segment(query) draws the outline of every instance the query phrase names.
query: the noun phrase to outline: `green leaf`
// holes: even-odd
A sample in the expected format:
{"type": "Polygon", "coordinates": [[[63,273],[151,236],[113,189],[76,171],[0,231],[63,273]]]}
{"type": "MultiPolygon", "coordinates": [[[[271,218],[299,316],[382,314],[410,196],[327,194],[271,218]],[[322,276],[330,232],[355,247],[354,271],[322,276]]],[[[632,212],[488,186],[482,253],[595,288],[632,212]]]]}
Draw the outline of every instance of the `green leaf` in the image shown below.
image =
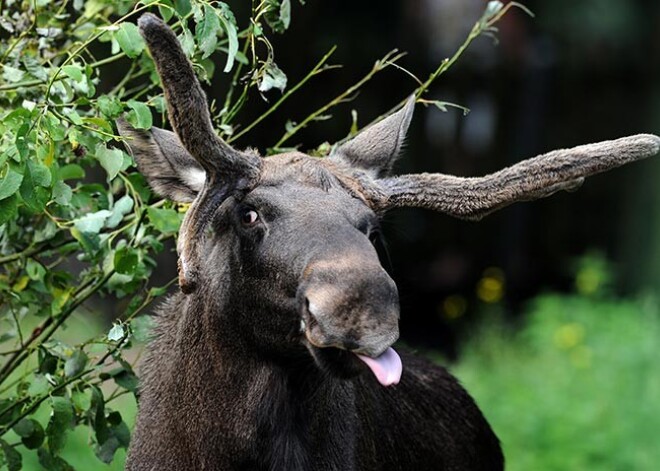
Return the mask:
{"type": "Polygon", "coordinates": [[[118,439],[120,443],[123,448],[128,448],[130,441],[130,431],[126,423],[123,421],[113,427],[113,433],[118,439]]]}
{"type": "Polygon", "coordinates": [[[42,447],[38,449],[38,459],[41,466],[45,469],[49,471],[75,471],[73,467],[63,459],[59,456],[55,456],[46,449],[42,447]]]}
{"type": "Polygon", "coordinates": [[[10,83],[15,83],[20,81],[24,77],[25,73],[19,69],[12,67],[8,65],[3,65],[3,71],[2,76],[4,80],[10,83]]]}
{"type": "Polygon", "coordinates": [[[108,340],[113,341],[119,341],[124,338],[125,334],[125,330],[123,324],[119,323],[117,323],[113,325],[113,326],[110,330],[107,335],[108,340]]]}
{"type": "Polygon", "coordinates": [[[266,65],[258,87],[260,92],[265,92],[273,88],[276,88],[283,92],[287,84],[287,78],[284,73],[274,62],[270,61],[266,65]]]}
{"type": "Polygon", "coordinates": [[[42,280],[45,274],[46,274],[46,270],[42,264],[31,258],[26,261],[26,272],[31,280],[42,280]]]}
{"type": "Polygon", "coordinates": [[[98,387],[94,386],[90,388],[91,394],[91,407],[90,411],[93,412],[92,419],[92,424],[94,428],[96,441],[99,443],[104,443],[110,435],[105,416],[105,403],[102,391],[98,387]]]}
{"type": "Polygon", "coordinates": [[[65,377],[70,378],[75,376],[82,372],[85,368],[89,360],[87,356],[82,350],[78,349],[73,354],[70,358],[66,360],[64,368],[65,377]]]}
{"type": "Polygon", "coordinates": [[[123,369],[123,370],[113,375],[113,378],[116,384],[120,386],[129,391],[134,392],[137,390],[139,383],[137,376],[133,372],[129,370],[123,369]]]}
{"type": "MultiPolygon", "coordinates": [[[[174,14],[174,10],[168,6],[164,4],[158,6],[159,13],[163,21],[167,23],[171,19],[174,14]]],[[[171,5],[171,2],[168,0],[163,0],[161,1],[166,2],[171,5]]]]}
{"type": "Polygon", "coordinates": [[[31,435],[34,431],[35,426],[32,419],[24,418],[14,425],[13,429],[16,434],[21,437],[26,437],[31,435]]]}
{"type": "Polygon", "coordinates": [[[17,451],[4,440],[0,438],[0,464],[4,463],[7,467],[8,471],[20,471],[22,468],[22,458],[21,454],[17,451]]]}
{"type": "Polygon", "coordinates": [[[83,391],[75,389],[71,394],[72,403],[78,411],[85,412],[91,408],[92,400],[92,396],[90,388],[83,391]]]}
{"type": "MultiPolygon", "coordinates": [[[[49,111],[44,117],[44,121],[45,127],[49,136],[52,141],[63,141],[67,136],[67,132],[68,130],[68,140],[74,151],[80,145],[79,141],[82,130],[80,130],[75,127],[71,127],[68,129],[64,126],[60,126],[60,120],[49,111]]],[[[86,119],[78,117],[84,123],[86,119]]],[[[79,155],[79,151],[75,154],[79,155]]]]}
{"type": "Polygon", "coordinates": [[[93,255],[97,253],[100,247],[100,238],[97,233],[84,232],[79,229],[73,226],[70,230],[71,235],[81,244],[81,246],[86,253],[93,255]]]}
{"type": "Polygon", "coordinates": [[[23,179],[23,175],[14,170],[11,166],[9,166],[5,175],[0,181],[0,200],[8,197],[14,194],[19,188],[23,179]]]}
{"type": "Polygon", "coordinates": [[[81,67],[77,65],[67,65],[62,67],[62,71],[70,78],[77,82],[81,82],[84,78],[83,71],[81,67]]]}
{"type": "Polygon", "coordinates": [[[46,435],[48,439],[48,448],[50,452],[56,455],[62,450],[66,442],[68,431],[72,428],[74,415],[73,414],[73,408],[71,402],[66,397],[51,397],[51,416],[46,431],[46,435]]]}
{"type": "Polygon", "coordinates": [[[48,80],[48,74],[47,70],[37,58],[29,55],[25,55],[22,57],[22,61],[25,67],[29,74],[38,79],[45,82],[48,80]]]}
{"type": "MultiPolygon", "coordinates": [[[[82,118],[75,109],[66,108],[62,110],[63,114],[67,116],[72,122],[74,125],[79,126],[83,124],[84,123],[82,118]]],[[[65,137],[62,134],[61,136],[57,136],[53,137],[53,140],[61,140],[65,137]],[[55,139],[55,137],[61,137],[61,139],[55,139]]]]}
{"type": "Polygon", "coordinates": [[[38,351],[39,363],[39,367],[38,372],[43,374],[48,373],[52,375],[56,371],[58,364],[57,359],[44,348],[40,348],[38,351]]]}
{"type": "Polygon", "coordinates": [[[43,428],[39,422],[30,418],[23,418],[13,427],[13,431],[22,439],[22,443],[29,449],[37,449],[43,442],[45,437],[45,433],[43,428]]]}
{"type": "Polygon", "coordinates": [[[116,452],[120,447],[119,441],[116,437],[112,436],[103,443],[99,445],[95,450],[95,454],[99,460],[109,465],[112,461],[116,452]]]}
{"type": "Polygon", "coordinates": [[[134,203],[132,198],[128,195],[125,195],[116,201],[112,209],[112,213],[105,223],[106,227],[110,228],[114,228],[118,226],[121,221],[126,214],[130,213],[133,208],[134,203]]]}
{"type": "Polygon", "coordinates": [[[489,19],[496,15],[496,14],[500,12],[504,5],[501,1],[497,0],[493,0],[488,2],[486,9],[484,13],[484,16],[489,19]]]}
{"type": "Polygon", "coordinates": [[[107,117],[112,119],[118,117],[123,111],[123,106],[120,100],[116,96],[100,95],[97,100],[97,105],[100,111],[107,117]]]}
{"type": "Polygon", "coordinates": [[[71,187],[62,181],[57,181],[53,187],[52,197],[56,203],[62,206],[69,206],[70,204],[73,193],[71,187]]]}
{"type": "Polygon", "coordinates": [[[136,129],[150,129],[152,126],[152,115],[150,109],[146,104],[135,100],[129,100],[126,105],[131,109],[126,117],[127,121],[136,129]]]}
{"type": "Polygon", "coordinates": [[[95,155],[101,165],[106,171],[108,175],[107,180],[110,181],[114,179],[121,169],[123,162],[123,152],[117,148],[108,148],[105,144],[101,143],[96,146],[95,155]]]}
{"type": "Polygon", "coordinates": [[[25,204],[34,212],[42,212],[46,204],[50,198],[50,191],[42,187],[50,184],[50,172],[47,167],[29,161],[25,169],[24,175],[19,189],[20,195],[25,204]]]}
{"type": "Polygon", "coordinates": [[[114,268],[117,273],[122,274],[133,275],[138,265],[138,255],[135,250],[128,247],[124,247],[116,251],[114,257],[114,268]]]}
{"type": "Polygon", "coordinates": [[[201,78],[204,80],[209,80],[213,77],[215,69],[215,62],[212,60],[207,58],[200,61],[200,65],[202,66],[204,73],[204,74],[201,78]]]}
{"type": "Polygon", "coordinates": [[[123,420],[120,413],[115,411],[108,414],[106,421],[109,426],[106,430],[107,439],[99,444],[95,451],[98,458],[103,462],[110,463],[112,460],[116,451],[120,448],[127,448],[130,440],[130,433],[126,424],[123,420]]]}
{"type": "Polygon", "coordinates": [[[124,22],[120,25],[118,30],[114,32],[114,38],[117,42],[124,53],[130,58],[136,58],[145,48],[145,43],[139,32],[138,28],[134,23],[124,22]]]}
{"type": "Polygon", "coordinates": [[[178,232],[183,217],[173,209],[163,208],[148,208],[147,211],[148,218],[152,225],[159,231],[166,234],[169,233],[174,233],[178,232]]]}
{"type": "Polygon", "coordinates": [[[33,377],[33,378],[27,391],[28,395],[32,397],[36,397],[41,396],[47,393],[50,388],[48,381],[45,376],[38,374],[33,377]]]}
{"type": "Polygon", "coordinates": [[[108,121],[101,117],[86,117],[82,119],[85,124],[91,124],[97,127],[107,133],[113,134],[113,130],[112,126],[108,121]]]}
{"type": "Polygon", "coordinates": [[[176,11],[179,16],[184,17],[190,13],[192,9],[192,8],[190,0],[174,0],[174,7],[176,11]]]}
{"type": "Polygon", "coordinates": [[[8,166],[5,175],[0,181],[0,200],[4,199],[14,194],[20,187],[24,177],[10,166],[8,166]]]}
{"type": "Polygon", "coordinates": [[[39,162],[28,161],[28,164],[32,178],[34,184],[44,187],[50,187],[52,180],[52,176],[50,170],[44,165],[39,162]]]}
{"type": "Polygon", "coordinates": [[[59,179],[64,180],[77,179],[81,179],[85,177],[85,173],[82,167],[76,164],[68,164],[61,167],[58,172],[59,179]]]}
{"type": "Polygon", "coordinates": [[[103,227],[107,218],[113,213],[107,210],[101,210],[94,213],[88,214],[80,218],[73,221],[75,228],[84,233],[98,234],[103,227]]]}
{"type": "Polygon", "coordinates": [[[73,355],[74,351],[73,347],[65,343],[55,339],[52,339],[43,344],[43,348],[45,348],[48,353],[54,356],[63,360],[67,360],[73,355]]]}
{"type": "Polygon", "coordinates": [[[15,194],[10,197],[0,200],[0,226],[11,220],[15,218],[17,214],[18,198],[15,194]]]}
{"type": "Polygon", "coordinates": [[[290,25],[291,17],[291,5],[290,0],[266,0],[267,8],[266,14],[264,16],[267,23],[274,32],[279,33],[284,33],[290,25]]]}
{"type": "Polygon", "coordinates": [[[203,59],[209,56],[214,52],[217,41],[217,34],[220,27],[220,22],[216,10],[208,4],[204,4],[203,11],[203,16],[200,22],[196,26],[195,33],[199,44],[199,48],[202,54],[201,58],[203,59]]]}
{"type": "Polygon", "coordinates": [[[227,4],[221,2],[220,5],[221,13],[219,17],[228,40],[227,61],[224,69],[222,70],[226,73],[230,72],[233,66],[235,58],[238,52],[239,43],[238,42],[238,34],[236,26],[236,21],[234,16],[227,4]]]}
{"type": "Polygon", "coordinates": [[[182,33],[178,37],[185,55],[189,58],[193,56],[195,44],[193,36],[189,29],[184,26],[182,33]]]}
{"type": "Polygon", "coordinates": [[[279,18],[283,25],[284,29],[288,29],[290,25],[291,19],[291,5],[290,0],[282,0],[279,13],[280,17],[279,18]]]}

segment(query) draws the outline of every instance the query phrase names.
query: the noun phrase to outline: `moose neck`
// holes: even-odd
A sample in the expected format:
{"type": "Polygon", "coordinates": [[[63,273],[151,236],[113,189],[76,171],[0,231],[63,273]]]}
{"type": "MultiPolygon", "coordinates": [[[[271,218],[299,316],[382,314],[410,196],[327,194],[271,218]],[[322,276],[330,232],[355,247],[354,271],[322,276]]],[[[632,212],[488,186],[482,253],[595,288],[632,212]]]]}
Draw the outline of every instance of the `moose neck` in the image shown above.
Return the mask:
{"type": "Polygon", "coordinates": [[[177,365],[170,376],[177,385],[177,410],[189,416],[191,447],[194,452],[211,457],[213,453],[208,444],[216,442],[209,436],[216,434],[218,439],[225,442],[232,436],[241,437],[241,445],[250,448],[252,456],[258,456],[257,462],[251,464],[254,469],[276,469],[299,470],[311,469],[313,459],[324,449],[323,443],[312,439],[314,430],[327,430],[323,440],[340,442],[342,433],[352,429],[350,423],[343,423],[339,410],[354,410],[355,404],[352,381],[335,379],[320,371],[311,358],[303,349],[300,356],[282,357],[273,360],[254,350],[232,319],[238,315],[245,316],[264,315],[246,311],[222,302],[222,296],[215,296],[213,300],[179,295],[180,316],[174,355],[177,365]],[[196,443],[200,423],[206,432],[202,441],[196,443]],[[258,444],[271,443],[268,448],[258,444]]]}
{"type": "MultiPolygon", "coordinates": [[[[319,370],[307,350],[298,339],[300,321],[293,316],[283,323],[292,334],[287,345],[269,344],[268,334],[262,332],[273,327],[269,322],[277,322],[286,316],[277,311],[280,307],[247,302],[238,302],[232,294],[231,288],[214,284],[206,289],[201,285],[199,295],[178,295],[178,313],[173,330],[176,334],[175,344],[176,356],[184,363],[180,365],[188,374],[192,368],[210,374],[219,384],[240,376],[243,383],[251,377],[260,384],[266,379],[278,382],[294,389],[296,394],[304,394],[307,388],[314,393],[316,388],[338,381],[319,370]]],[[[208,388],[208,377],[202,380],[202,387],[208,388]]]]}

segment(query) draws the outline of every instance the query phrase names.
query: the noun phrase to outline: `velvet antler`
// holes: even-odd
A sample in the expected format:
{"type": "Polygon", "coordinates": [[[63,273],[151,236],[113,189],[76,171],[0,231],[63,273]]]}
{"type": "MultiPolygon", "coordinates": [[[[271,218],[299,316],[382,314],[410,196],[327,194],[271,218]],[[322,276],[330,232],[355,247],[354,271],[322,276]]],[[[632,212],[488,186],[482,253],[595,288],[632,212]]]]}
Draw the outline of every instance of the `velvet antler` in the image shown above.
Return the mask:
{"type": "MultiPolygon", "coordinates": [[[[209,112],[205,95],[191,65],[172,30],[156,16],[146,13],[138,19],[139,31],[145,40],[154,61],[164,89],[170,121],[181,143],[192,157],[201,165],[205,172],[205,182],[187,213],[181,227],[178,243],[179,259],[179,285],[186,294],[192,292],[197,284],[200,252],[199,248],[204,239],[205,229],[214,212],[232,191],[250,186],[258,180],[262,161],[257,155],[236,151],[215,134],[209,112]]],[[[119,123],[122,134],[134,138],[140,137],[125,123],[119,123]]]]}
{"type": "Polygon", "coordinates": [[[548,196],[560,190],[573,190],[580,186],[585,178],[631,162],[655,155],[660,149],[660,138],[654,135],[641,134],[615,140],[585,145],[569,149],[557,150],[519,163],[487,176],[475,178],[466,178],[440,174],[427,173],[386,178],[375,181],[376,185],[371,188],[367,187],[368,198],[376,210],[383,211],[398,207],[418,207],[440,211],[461,219],[477,220],[516,201],[528,201],[548,196]]]}
{"type": "Polygon", "coordinates": [[[146,13],[138,19],[139,31],[145,40],[158,71],[166,98],[169,118],[174,130],[184,146],[207,172],[207,178],[212,182],[219,176],[237,174],[243,175],[253,173],[259,168],[259,158],[238,152],[218,137],[214,131],[205,95],[189,61],[186,57],[173,31],[160,19],[152,14],[146,13]]]}

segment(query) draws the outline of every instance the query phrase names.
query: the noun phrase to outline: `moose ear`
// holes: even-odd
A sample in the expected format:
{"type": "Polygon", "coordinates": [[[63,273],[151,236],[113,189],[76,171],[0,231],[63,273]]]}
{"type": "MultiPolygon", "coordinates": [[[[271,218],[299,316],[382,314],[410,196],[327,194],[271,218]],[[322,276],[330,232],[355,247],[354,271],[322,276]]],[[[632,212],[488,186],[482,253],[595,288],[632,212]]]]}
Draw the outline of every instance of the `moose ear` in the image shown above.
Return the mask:
{"type": "Polygon", "coordinates": [[[381,177],[389,174],[395,161],[399,155],[413,114],[416,96],[412,95],[407,101],[403,108],[362,131],[349,141],[337,147],[331,156],[332,159],[342,160],[355,168],[370,172],[375,177],[381,177]]]}
{"type": "Polygon", "coordinates": [[[192,202],[204,186],[206,174],[203,168],[186,150],[175,133],[152,126],[150,131],[138,130],[129,125],[125,120],[121,119],[116,121],[120,136],[126,139],[127,148],[134,158],[140,171],[147,180],[154,191],[161,196],[177,202],[192,202]]]}

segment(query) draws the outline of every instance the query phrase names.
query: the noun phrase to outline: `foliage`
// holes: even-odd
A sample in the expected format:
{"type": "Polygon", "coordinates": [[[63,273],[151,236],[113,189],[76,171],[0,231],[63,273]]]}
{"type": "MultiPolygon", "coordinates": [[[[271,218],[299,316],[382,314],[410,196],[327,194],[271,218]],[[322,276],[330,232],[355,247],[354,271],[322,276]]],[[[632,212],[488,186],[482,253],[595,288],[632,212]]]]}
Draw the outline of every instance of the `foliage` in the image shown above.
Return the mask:
{"type": "MultiPolygon", "coordinates": [[[[129,425],[114,401],[137,395],[137,380],[127,350],[148,337],[149,319],[142,312],[176,280],[156,287],[148,283],[156,265],[154,257],[177,232],[185,207],[156,199],[134,167],[133,158],[123,151],[113,122],[122,115],[138,129],[150,129],[155,117],[166,125],[165,105],[157,74],[134,22],[142,11],[157,11],[173,27],[202,81],[209,83],[216,74],[216,63],[232,78],[223,103],[210,105],[214,122],[229,142],[249,132],[275,112],[283,102],[314,77],[336,67],[327,64],[334,48],[292,87],[283,69],[277,65],[269,36],[285,32],[290,25],[293,6],[290,0],[252,0],[250,18],[238,22],[229,3],[201,0],[110,1],[106,0],[10,0],[0,4],[0,64],[0,266],[0,465],[12,470],[22,469],[23,455],[49,470],[73,469],[63,455],[68,439],[85,428],[98,460],[109,464],[117,451],[129,445],[129,425]],[[67,337],[63,330],[94,295],[121,300],[122,311],[110,331],[102,335],[80,332],[75,338],[67,337]],[[276,96],[281,96],[252,123],[238,124],[238,114],[251,97],[276,96]],[[114,84],[107,79],[109,67],[125,67],[127,72],[114,84]]],[[[332,108],[351,99],[375,74],[395,64],[403,55],[394,51],[381,59],[358,82],[297,123],[291,120],[271,151],[282,149],[301,128],[326,117],[332,108]]],[[[493,34],[495,23],[514,5],[493,1],[456,55],[445,61],[413,91],[422,102],[444,107],[444,103],[421,100],[425,90],[456,61],[465,48],[482,33],[493,34]]]]}
{"type": "Polygon", "coordinates": [[[660,307],[655,299],[623,300],[610,297],[605,283],[594,289],[597,284],[583,280],[606,280],[611,277],[602,260],[591,257],[580,263],[576,283],[577,295],[543,294],[530,303],[524,316],[525,325],[514,333],[500,321],[492,320],[484,325],[480,334],[472,337],[459,364],[453,370],[475,398],[501,439],[509,470],[554,470],[577,469],[621,470],[654,470],[660,457],[655,433],[660,427],[660,368],[658,364],[660,325],[658,318],[660,307]]]}

